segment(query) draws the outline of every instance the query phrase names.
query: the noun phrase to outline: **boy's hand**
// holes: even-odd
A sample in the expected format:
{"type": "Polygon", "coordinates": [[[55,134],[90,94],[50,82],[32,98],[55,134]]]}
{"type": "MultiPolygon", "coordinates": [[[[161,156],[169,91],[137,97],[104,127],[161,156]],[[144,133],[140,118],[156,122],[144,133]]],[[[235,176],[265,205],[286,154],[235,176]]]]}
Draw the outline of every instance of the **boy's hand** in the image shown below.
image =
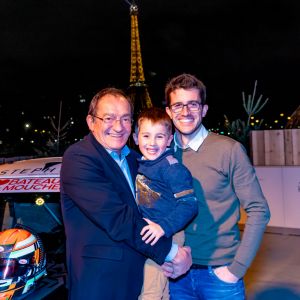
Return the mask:
{"type": "Polygon", "coordinates": [[[153,246],[159,239],[161,237],[166,233],[164,231],[159,224],[153,222],[146,218],[143,219],[150,225],[148,225],[144,226],[140,234],[143,236],[142,239],[147,244],[151,242],[151,246],[153,246]]]}

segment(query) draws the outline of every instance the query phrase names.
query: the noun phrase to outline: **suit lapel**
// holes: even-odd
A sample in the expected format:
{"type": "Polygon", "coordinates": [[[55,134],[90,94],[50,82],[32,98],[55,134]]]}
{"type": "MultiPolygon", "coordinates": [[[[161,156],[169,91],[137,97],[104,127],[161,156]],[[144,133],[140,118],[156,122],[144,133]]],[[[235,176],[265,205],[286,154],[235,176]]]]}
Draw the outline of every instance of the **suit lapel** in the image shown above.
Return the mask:
{"type": "Polygon", "coordinates": [[[133,181],[134,184],[137,174],[138,167],[137,156],[135,155],[133,155],[132,149],[130,153],[127,157],[126,157],[129,168],[130,169],[131,177],[133,181]]]}
{"type": "MultiPolygon", "coordinates": [[[[111,156],[101,144],[96,140],[92,134],[90,134],[90,140],[97,150],[101,157],[104,165],[106,165],[105,169],[110,176],[115,185],[119,185],[121,190],[126,191],[126,196],[123,200],[129,204],[137,210],[137,206],[129,184],[123,172],[119,166],[114,160],[111,156]]],[[[135,179],[137,172],[137,162],[135,157],[130,153],[126,158],[130,171],[132,180],[135,187],[135,179]]]]}

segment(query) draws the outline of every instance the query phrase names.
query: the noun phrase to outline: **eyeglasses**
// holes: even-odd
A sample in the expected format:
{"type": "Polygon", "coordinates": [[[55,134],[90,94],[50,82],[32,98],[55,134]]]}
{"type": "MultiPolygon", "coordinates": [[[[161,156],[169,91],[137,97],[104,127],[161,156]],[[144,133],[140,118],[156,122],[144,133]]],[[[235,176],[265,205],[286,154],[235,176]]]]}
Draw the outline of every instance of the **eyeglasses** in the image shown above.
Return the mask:
{"type": "Polygon", "coordinates": [[[95,115],[91,115],[94,117],[102,121],[106,124],[111,125],[115,123],[116,121],[120,121],[120,122],[123,126],[130,125],[134,122],[130,116],[125,116],[118,118],[117,117],[113,115],[109,116],[106,116],[102,118],[95,115]]]}
{"type": "Polygon", "coordinates": [[[196,112],[200,111],[200,108],[202,104],[198,101],[190,101],[186,104],[182,104],[184,103],[180,102],[170,105],[170,108],[173,113],[179,113],[184,109],[182,108],[187,107],[190,112],[196,112]]]}

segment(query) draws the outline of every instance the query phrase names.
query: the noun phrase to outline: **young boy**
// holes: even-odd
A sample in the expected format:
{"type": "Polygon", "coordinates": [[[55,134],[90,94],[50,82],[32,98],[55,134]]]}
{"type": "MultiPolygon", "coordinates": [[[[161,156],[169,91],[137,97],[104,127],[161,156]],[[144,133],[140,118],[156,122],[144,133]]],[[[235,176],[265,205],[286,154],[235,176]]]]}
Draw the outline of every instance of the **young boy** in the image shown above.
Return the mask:
{"type": "MultiPolygon", "coordinates": [[[[183,245],[184,241],[184,231],[182,230],[192,219],[198,213],[198,205],[193,188],[193,179],[188,169],[175,159],[171,150],[167,148],[170,144],[173,138],[172,131],[172,124],[171,120],[163,109],[153,107],[145,110],[139,115],[136,130],[133,137],[143,156],[139,161],[138,175],[136,179],[136,199],[140,210],[149,225],[144,227],[141,233],[145,242],[154,245],[163,234],[168,237],[172,236],[179,231],[173,239],[176,244],[183,245]]],[[[160,266],[150,259],[147,259],[144,268],[144,283],[139,300],[152,300],[169,299],[168,281],[161,270],[160,266]]]]}

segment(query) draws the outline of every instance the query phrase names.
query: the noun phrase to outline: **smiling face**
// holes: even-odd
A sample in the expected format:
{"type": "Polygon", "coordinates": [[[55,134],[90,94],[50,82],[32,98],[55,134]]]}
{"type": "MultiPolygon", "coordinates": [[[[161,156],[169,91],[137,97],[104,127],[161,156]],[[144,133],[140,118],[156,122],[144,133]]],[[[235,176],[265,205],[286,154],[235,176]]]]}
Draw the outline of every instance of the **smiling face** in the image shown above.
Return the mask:
{"type": "Polygon", "coordinates": [[[139,129],[137,141],[139,146],[139,148],[145,159],[149,160],[153,160],[157,159],[160,155],[164,153],[166,149],[171,143],[173,137],[169,130],[163,122],[157,122],[153,123],[150,119],[142,119],[139,124],[139,129]]]}
{"type": "Polygon", "coordinates": [[[190,111],[187,105],[188,103],[192,103],[193,101],[197,101],[201,103],[201,99],[199,94],[199,90],[195,88],[189,89],[185,89],[179,88],[170,93],[170,105],[166,109],[167,114],[169,115],[172,120],[174,125],[181,136],[183,141],[185,139],[187,140],[192,137],[195,132],[200,128],[203,118],[206,114],[208,109],[208,105],[200,105],[199,111],[190,111]],[[177,103],[182,103],[183,107],[181,111],[176,113],[172,111],[172,105],[177,103]]]}
{"type": "Polygon", "coordinates": [[[131,108],[129,102],[124,97],[107,94],[98,101],[94,116],[89,114],[86,119],[89,128],[98,142],[107,149],[120,153],[120,152],[126,143],[131,132],[131,123],[126,122],[122,121],[131,118],[131,108]],[[115,119],[111,124],[108,124],[103,121],[103,118],[109,118],[107,117],[115,119]]]}

